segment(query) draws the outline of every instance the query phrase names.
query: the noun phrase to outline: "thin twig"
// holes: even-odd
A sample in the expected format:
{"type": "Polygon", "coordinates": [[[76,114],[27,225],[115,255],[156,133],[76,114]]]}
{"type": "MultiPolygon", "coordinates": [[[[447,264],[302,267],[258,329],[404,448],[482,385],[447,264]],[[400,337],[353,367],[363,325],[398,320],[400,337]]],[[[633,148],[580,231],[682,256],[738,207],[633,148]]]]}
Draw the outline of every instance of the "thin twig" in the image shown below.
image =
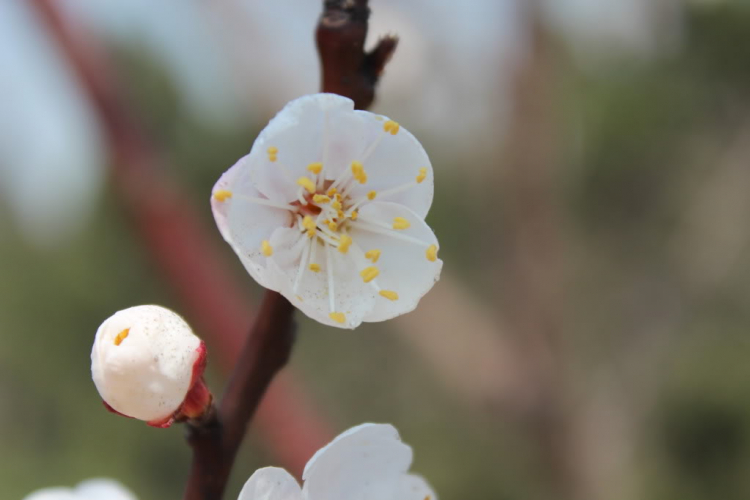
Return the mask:
{"type": "Polygon", "coordinates": [[[267,291],[260,311],[236,366],[218,410],[211,413],[209,418],[200,422],[188,424],[188,440],[193,450],[193,460],[183,500],[219,500],[222,496],[238,450],[243,440],[249,423],[274,376],[288,361],[294,338],[293,306],[281,295],[273,291],[267,291]]]}
{"type": "Polygon", "coordinates": [[[316,38],[322,69],[322,90],[351,98],[355,103],[356,109],[367,109],[373,102],[375,95],[375,88],[386,64],[392,56],[399,40],[394,36],[389,35],[381,38],[372,51],[366,53],[364,48],[368,27],[368,20],[370,13],[367,0],[324,0],[324,8],[316,32],[316,38]]]}

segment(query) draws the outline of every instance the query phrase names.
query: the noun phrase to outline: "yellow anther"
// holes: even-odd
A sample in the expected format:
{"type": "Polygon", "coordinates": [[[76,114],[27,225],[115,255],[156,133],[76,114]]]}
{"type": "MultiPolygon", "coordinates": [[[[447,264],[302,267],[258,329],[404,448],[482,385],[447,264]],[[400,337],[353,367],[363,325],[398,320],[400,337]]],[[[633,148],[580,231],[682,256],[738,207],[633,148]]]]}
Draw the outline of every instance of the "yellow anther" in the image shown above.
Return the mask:
{"type": "Polygon", "coordinates": [[[373,191],[368,192],[367,197],[369,200],[373,200],[376,198],[377,194],[377,192],[373,190],[373,191]]]}
{"type": "Polygon", "coordinates": [[[273,252],[273,250],[268,240],[263,240],[261,246],[261,250],[264,256],[268,257],[272,256],[273,252]]]}
{"type": "Polygon", "coordinates": [[[353,221],[356,220],[357,220],[358,214],[358,210],[357,212],[356,210],[351,213],[350,217],[353,221]]]}
{"type": "Polygon", "coordinates": [[[316,234],[316,230],[314,229],[310,229],[306,231],[308,236],[308,238],[312,239],[316,234]]]}
{"type": "Polygon", "coordinates": [[[387,120],[384,124],[383,128],[385,132],[389,132],[392,135],[396,135],[400,129],[400,125],[396,122],[392,120],[387,120]]]}
{"type": "Polygon", "coordinates": [[[357,161],[352,161],[351,168],[352,172],[355,179],[362,184],[366,183],[367,179],[367,175],[361,162],[357,161]]]}
{"type": "Polygon", "coordinates": [[[278,148],[272,146],[267,149],[268,157],[271,162],[275,162],[277,159],[278,148]]]}
{"type": "Polygon", "coordinates": [[[338,323],[343,324],[346,320],[344,313],[338,312],[333,312],[329,314],[329,318],[334,321],[338,323]]]}
{"type": "Polygon", "coordinates": [[[403,230],[409,228],[410,226],[410,222],[406,219],[402,217],[395,217],[393,221],[393,229],[399,230],[403,230]]]}
{"type": "Polygon", "coordinates": [[[121,344],[124,339],[128,337],[130,328],[127,328],[118,333],[114,339],[114,343],[117,347],[121,344]]]}
{"type": "Polygon", "coordinates": [[[351,237],[345,234],[342,234],[340,240],[339,239],[338,251],[342,253],[347,253],[353,241],[351,237]]]}
{"type": "Polygon", "coordinates": [[[314,272],[316,272],[316,273],[321,271],[321,268],[319,264],[315,263],[311,263],[309,266],[309,269],[314,272]]]}
{"type": "Polygon", "coordinates": [[[358,161],[353,161],[351,164],[351,169],[354,176],[356,177],[365,171],[362,163],[358,161]]]}
{"type": "Polygon", "coordinates": [[[426,257],[429,261],[434,262],[437,260],[437,256],[438,248],[437,246],[433,244],[428,247],[426,251],[426,257]]]}
{"type": "Polygon", "coordinates": [[[315,194],[313,197],[313,201],[316,203],[322,203],[320,204],[329,203],[331,200],[328,196],[319,194],[315,194]]]}
{"type": "Polygon", "coordinates": [[[226,201],[227,199],[232,197],[232,192],[228,190],[217,190],[213,195],[213,196],[217,201],[222,202],[226,201]]]}
{"type": "Polygon", "coordinates": [[[332,197],[337,193],[337,189],[332,187],[332,188],[329,189],[326,194],[330,197],[332,197]]]}
{"type": "Polygon", "coordinates": [[[342,217],[343,219],[345,215],[343,211],[342,210],[338,210],[337,213],[337,217],[341,219],[342,217]]]}
{"type": "Polygon", "coordinates": [[[374,279],[379,275],[379,269],[374,266],[370,266],[361,271],[360,274],[364,282],[368,283],[374,279]]]}
{"type": "Polygon", "coordinates": [[[378,262],[377,261],[379,260],[381,254],[381,250],[377,249],[373,249],[368,251],[365,253],[365,258],[371,260],[373,264],[378,262]]]}
{"type": "Polygon", "coordinates": [[[393,291],[385,290],[380,290],[379,295],[392,301],[396,301],[399,297],[397,292],[393,291]]]}
{"type": "Polygon", "coordinates": [[[337,199],[331,203],[331,207],[335,210],[339,211],[342,207],[342,206],[341,202],[337,199]]]}
{"type": "Polygon", "coordinates": [[[336,222],[332,221],[327,221],[326,224],[330,230],[335,232],[338,228],[338,224],[336,222]]]}
{"type": "Polygon", "coordinates": [[[316,163],[312,163],[307,166],[307,170],[315,174],[319,174],[322,171],[323,165],[321,162],[314,162],[316,163]]]}
{"type": "Polygon", "coordinates": [[[427,167],[423,167],[419,169],[419,174],[416,178],[416,183],[420,183],[424,181],[427,175],[427,167]]]}
{"type": "Polygon", "coordinates": [[[315,184],[312,180],[307,177],[301,177],[297,179],[297,184],[301,186],[311,194],[315,193],[316,189],[315,184]]]}
{"type": "Polygon", "coordinates": [[[310,230],[315,230],[316,228],[316,224],[314,220],[311,216],[308,215],[303,218],[302,224],[305,229],[310,230]]]}

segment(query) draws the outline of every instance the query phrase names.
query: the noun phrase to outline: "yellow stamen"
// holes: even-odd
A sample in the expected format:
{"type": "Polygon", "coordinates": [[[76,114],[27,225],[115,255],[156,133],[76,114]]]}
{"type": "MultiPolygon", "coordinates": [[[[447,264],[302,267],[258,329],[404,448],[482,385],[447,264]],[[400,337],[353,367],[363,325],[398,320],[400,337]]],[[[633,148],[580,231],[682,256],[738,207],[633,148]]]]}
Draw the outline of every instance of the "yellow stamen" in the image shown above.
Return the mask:
{"type": "Polygon", "coordinates": [[[400,125],[396,122],[392,120],[387,120],[384,124],[383,128],[385,132],[389,132],[392,135],[396,135],[400,129],[400,125]]]}
{"type": "Polygon", "coordinates": [[[336,222],[332,221],[327,221],[326,224],[330,230],[335,232],[338,228],[338,224],[336,222]]]}
{"type": "Polygon", "coordinates": [[[338,312],[333,312],[329,314],[329,318],[338,323],[343,324],[346,320],[344,313],[338,312]]]}
{"type": "Polygon", "coordinates": [[[361,162],[357,161],[353,161],[351,165],[351,169],[354,177],[360,184],[365,184],[367,180],[367,175],[361,162]]]}
{"type": "Polygon", "coordinates": [[[297,184],[301,186],[311,194],[315,193],[316,189],[315,188],[315,184],[312,180],[307,177],[301,177],[297,179],[297,184]]]}
{"type": "Polygon", "coordinates": [[[268,157],[271,162],[275,162],[277,159],[278,148],[272,146],[267,149],[268,157]]]}
{"type": "Polygon", "coordinates": [[[337,215],[338,218],[344,218],[344,214],[345,215],[343,211],[342,210],[338,210],[337,215]]]}
{"type": "Polygon", "coordinates": [[[356,177],[361,174],[364,170],[363,164],[361,162],[357,161],[353,161],[351,164],[351,169],[354,176],[356,177]]]}
{"type": "Polygon", "coordinates": [[[329,203],[331,200],[328,196],[319,194],[315,194],[313,197],[313,201],[316,203],[322,203],[320,204],[329,203]]]}
{"type": "Polygon", "coordinates": [[[114,343],[117,347],[121,344],[124,339],[128,337],[130,328],[127,328],[118,333],[114,339],[114,343]]]}
{"type": "Polygon", "coordinates": [[[320,272],[321,268],[319,264],[315,263],[311,263],[309,266],[309,269],[314,272],[320,272]]]}
{"type": "Polygon", "coordinates": [[[352,212],[350,216],[353,221],[356,220],[357,220],[358,214],[358,210],[357,212],[356,210],[352,212]]]}
{"type": "Polygon", "coordinates": [[[313,230],[316,228],[316,224],[314,220],[311,216],[308,215],[303,218],[302,224],[305,229],[309,230],[313,230]]]}
{"type": "Polygon", "coordinates": [[[268,240],[263,240],[261,246],[261,250],[264,256],[268,257],[272,256],[273,252],[273,250],[268,240]]]}
{"type": "Polygon", "coordinates": [[[337,193],[337,189],[333,187],[329,189],[326,194],[330,197],[332,197],[337,193]]]}
{"type": "Polygon", "coordinates": [[[334,200],[331,204],[331,206],[333,209],[338,211],[339,210],[342,208],[342,205],[340,201],[338,200],[334,200]]]}
{"type": "Polygon", "coordinates": [[[393,229],[399,230],[403,230],[408,228],[411,226],[410,225],[409,221],[402,217],[395,217],[393,221],[393,229]]]}
{"type": "Polygon", "coordinates": [[[305,216],[302,223],[303,227],[307,230],[308,237],[313,238],[316,233],[316,224],[311,216],[305,216]]]}
{"type": "Polygon", "coordinates": [[[360,274],[364,282],[368,283],[374,279],[379,275],[379,269],[374,266],[370,266],[361,271],[360,274]]]}
{"type": "Polygon", "coordinates": [[[375,199],[377,195],[376,191],[373,190],[373,191],[368,192],[367,197],[369,200],[373,200],[375,199]]]}
{"type": "Polygon", "coordinates": [[[424,181],[427,175],[427,167],[423,167],[419,169],[419,174],[416,178],[416,183],[420,183],[424,181]]]}
{"type": "Polygon", "coordinates": [[[223,202],[232,197],[232,192],[228,190],[217,190],[213,195],[216,200],[220,202],[223,202]]]}
{"type": "Polygon", "coordinates": [[[373,249],[368,251],[365,253],[365,258],[371,260],[373,264],[378,262],[377,261],[379,260],[381,254],[381,250],[377,249],[373,249]]]}
{"type": "Polygon", "coordinates": [[[321,162],[314,162],[316,163],[312,163],[307,166],[307,170],[315,174],[319,174],[322,171],[323,165],[321,162]]]}
{"type": "Polygon", "coordinates": [[[434,262],[437,260],[437,256],[438,248],[437,246],[433,244],[428,247],[426,251],[426,257],[429,261],[434,262]]]}
{"type": "Polygon", "coordinates": [[[344,254],[348,252],[348,250],[351,245],[353,241],[351,237],[345,234],[343,234],[340,239],[338,248],[339,252],[344,253],[344,254]]]}
{"type": "Polygon", "coordinates": [[[393,291],[385,290],[380,290],[379,295],[392,301],[396,301],[399,297],[397,292],[393,291]]]}

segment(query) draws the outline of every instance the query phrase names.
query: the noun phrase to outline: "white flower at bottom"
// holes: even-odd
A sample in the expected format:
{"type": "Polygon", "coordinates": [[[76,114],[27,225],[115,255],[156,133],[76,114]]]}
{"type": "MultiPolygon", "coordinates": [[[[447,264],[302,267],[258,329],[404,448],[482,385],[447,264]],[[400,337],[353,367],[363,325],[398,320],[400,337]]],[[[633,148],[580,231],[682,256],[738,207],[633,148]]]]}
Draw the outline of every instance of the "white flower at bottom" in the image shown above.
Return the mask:
{"type": "Polygon", "coordinates": [[[175,420],[199,417],[212,401],[202,377],[206,361],[205,344],[194,334],[188,324],[177,314],[163,307],[152,305],[142,305],[119,311],[102,323],[97,332],[91,354],[91,365],[92,377],[99,393],[108,409],[120,414],[145,421],[154,427],[167,427],[175,420]]]}
{"type": "Polygon", "coordinates": [[[389,424],[362,424],[343,433],[315,454],[306,465],[303,475],[304,484],[301,488],[293,477],[283,469],[272,467],[260,468],[248,479],[237,500],[437,500],[436,495],[422,477],[407,472],[412,461],[412,449],[400,440],[397,430],[389,424]]]}
{"type": "Polygon", "coordinates": [[[212,209],[222,236],[233,248],[252,277],[264,287],[278,291],[310,317],[328,325],[352,329],[362,322],[382,321],[413,310],[422,296],[436,283],[442,267],[436,237],[424,221],[432,202],[434,188],[430,160],[421,145],[410,133],[391,119],[364,111],[354,111],[352,100],[332,94],[317,94],[292,100],[262,131],[250,151],[221,177],[212,190],[212,209]]]}
{"type": "Polygon", "coordinates": [[[74,488],[65,488],[61,487],[49,488],[38,490],[26,496],[23,500],[138,500],[134,495],[118,482],[110,479],[92,479],[82,482],[74,488]]]}

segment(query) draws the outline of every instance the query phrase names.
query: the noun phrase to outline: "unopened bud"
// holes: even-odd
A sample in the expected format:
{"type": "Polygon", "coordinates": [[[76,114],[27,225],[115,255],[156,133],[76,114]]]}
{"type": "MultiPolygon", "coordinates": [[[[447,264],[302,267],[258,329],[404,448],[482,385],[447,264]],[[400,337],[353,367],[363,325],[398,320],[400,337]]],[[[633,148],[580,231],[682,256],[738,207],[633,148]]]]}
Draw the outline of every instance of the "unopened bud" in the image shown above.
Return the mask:
{"type": "Polygon", "coordinates": [[[119,311],[102,323],[97,332],[91,355],[92,377],[99,393],[108,409],[125,416],[143,420],[154,427],[168,427],[175,421],[199,418],[209,409],[212,397],[203,380],[206,358],[205,344],[194,334],[189,326],[180,316],[165,308],[153,305],[142,305],[119,311]]]}

